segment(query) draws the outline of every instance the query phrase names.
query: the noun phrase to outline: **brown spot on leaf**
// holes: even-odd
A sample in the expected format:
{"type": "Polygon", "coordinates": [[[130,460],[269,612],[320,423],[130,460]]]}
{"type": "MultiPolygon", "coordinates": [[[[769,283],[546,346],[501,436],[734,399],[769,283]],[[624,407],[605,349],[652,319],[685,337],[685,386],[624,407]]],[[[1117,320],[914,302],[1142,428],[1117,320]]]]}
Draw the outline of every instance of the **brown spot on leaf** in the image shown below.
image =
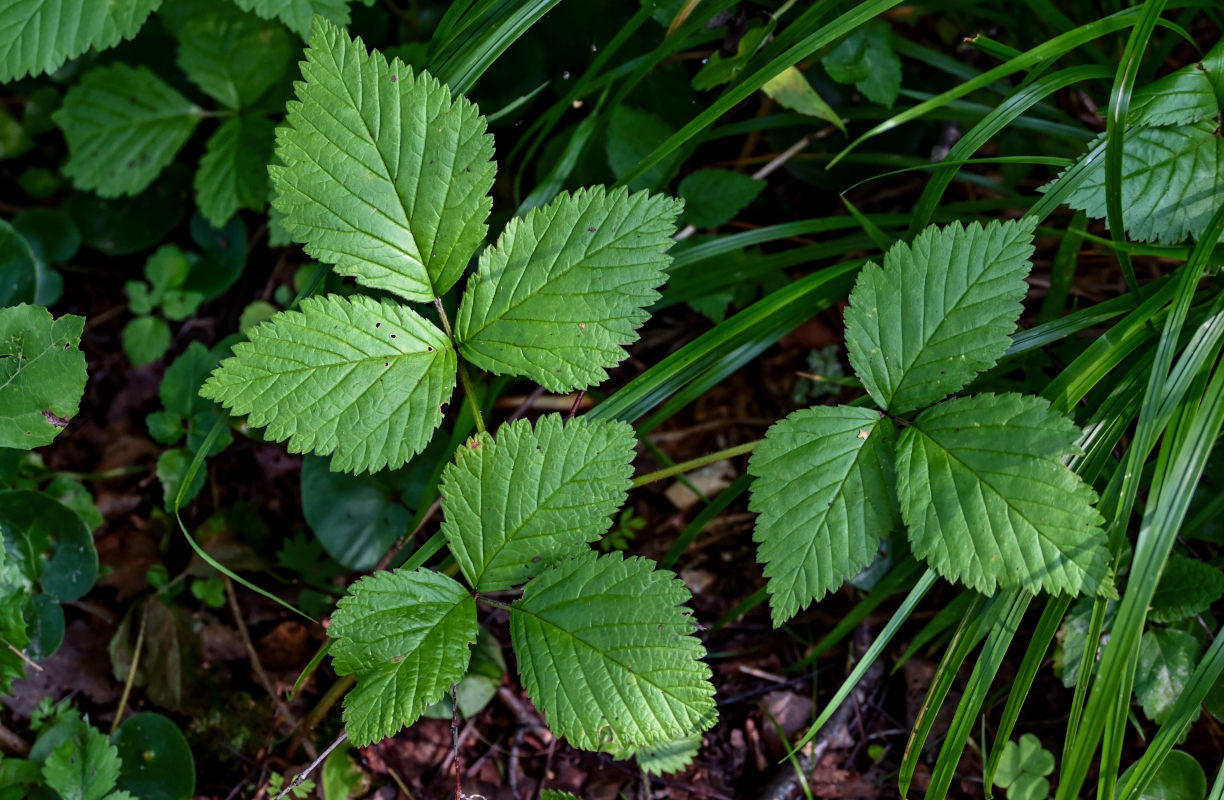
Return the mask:
{"type": "Polygon", "coordinates": [[[58,416],[49,410],[43,410],[43,415],[47,422],[52,425],[62,429],[67,427],[70,419],[58,416]]]}

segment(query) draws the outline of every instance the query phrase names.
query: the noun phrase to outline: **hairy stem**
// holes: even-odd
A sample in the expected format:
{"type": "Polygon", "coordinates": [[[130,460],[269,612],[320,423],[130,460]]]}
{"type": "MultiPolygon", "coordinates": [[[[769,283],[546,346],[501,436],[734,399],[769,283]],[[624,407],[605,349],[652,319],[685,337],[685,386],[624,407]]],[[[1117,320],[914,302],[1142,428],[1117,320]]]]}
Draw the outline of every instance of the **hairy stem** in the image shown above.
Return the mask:
{"type": "Polygon", "coordinates": [[[471,408],[477,432],[485,432],[486,428],[472,381],[467,371],[465,363],[458,355],[458,344],[455,340],[451,326],[440,297],[435,299],[435,305],[447,336],[451,341],[456,352],[458,376],[463,386],[465,396],[471,408]]]}
{"type": "Polygon", "coordinates": [[[726,459],[752,452],[761,440],[755,440],[712,453],[640,476],[633,481],[632,487],[636,488],[677,475],[689,472],[701,467],[726,459]]]}

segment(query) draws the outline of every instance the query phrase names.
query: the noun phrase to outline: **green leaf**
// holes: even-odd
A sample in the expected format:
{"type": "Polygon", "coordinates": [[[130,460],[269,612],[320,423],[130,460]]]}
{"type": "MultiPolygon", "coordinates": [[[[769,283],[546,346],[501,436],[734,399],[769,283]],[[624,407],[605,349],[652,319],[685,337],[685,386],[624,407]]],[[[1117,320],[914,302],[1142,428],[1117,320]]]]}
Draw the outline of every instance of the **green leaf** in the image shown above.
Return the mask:
{"type": "Polygon", "coordinates": [[[614,553],[601,556],[589,552],[548,569],[528,584],[511,612],[511,634],[524,688],[543,712],[551,730],[580,748],[623,750],[657,745],[710,728],[716,719],[709,668],[701,661],[705,649],[693,634],[696,625],[680,605],[690,597],[686,587],[671,572],[654,569],[651,562],[614,553]]]}
{"type": "Polygon", "coordinates": [[[63,800],[100,800],[108,794],[114,786],[119,775],[121,764],[116,747],[110,744],[106,736],[93,727],[85,725],[73,736],[54,748],[43,766],[43,774],[48,787],[59,793],[63,800]]]}
{"type": "Polygon", "coordinates": [[[734,79],[761,47],[767,36],[771,34],[776,25],[776,20],[771,18],[768,24],[750,27],[744,31],[736,45],[735,54],[725,57],[721,49],[713,53],[694,77],[691,84],[694,89],[701,90],[713,89],[734,79]]]}
{"type": "Polygon", "coordinates": [[[859,274],[845,314],[846,342],[849,360],[876,404],[892,413],[903,414],[919,409],[965,387],[981,372],[993,366],[1008,347],[1026,293],[1035,219],[1029,218],[1020,221],[992,222],[984,228],[976,222],[963,229],[959,223],[923,230],[910,245],[899,243],[885,255],[883,268],[868,263],[859,274]]]}
{"type": "Polygon", "coordinates": [[[464,675],[470,657],[469,646],[477,640],[475,600],[454,579],[426,570],[409,571],[380,572],[356,582],[339,602],[328,631],[333,643],[330,651],[337,674],[357,673],[357,684],[345,699],[344,721],[352,743],[360,747],[390,736],[417,720],[423,711],[464,675]]]}
{"type": "Polygon", "coordinates": [[[748,470],[755,477],[749,509],[759,513],[754,538],[760,546],[758,558],[763,564],[774,622],[777,626],[814,601],[835,590],[873,561],[883,540],[897,525],[899,518],[895,496],[896,475],[894,469],[895,430],[893,424],[876,410],[820,406],[795,412],[770,428],[750,459],[748,470]]]}
{"type": "Polygon", "coordinates": [[[1081,452],[1076,444],[1080,433],[1072,421],[1051,411],[1047,400],[1018,394],[988,395],[950,400],[921,413],[899,438],[897,466],[900,507],[915,555],[925,560],[944,577],[989,595],[1002,588],[1077,594],[1098,591],[1106,579],[1108,553],[1093,490],[1061,462],[1062,457],[1081,452]]]}
{"type": "Polygon", "coordinates": [[[170,347],[172,337],[167,322],[161,318],[153,316],[138,316],[128,322],[122,330],[123,347],[134,367],[150,364],[162,358],[170,347]]]}
{"type": "Polygon", "coordinates": [[[297,84],[297,96],[277,133],[276,154],[280,163],[269,168],[278,193],[272,205],[284,214],[284,226],[313,257],[336,265],[336,270],[370,287],[387,290],[412,301],[429,302],[443,294],[458,280],[485,235],[495,169],[492,140],[476,107],[464,98],[452,99],[449,89],[427,73],[417,75],[397,58],[389,63],[379,51],[368,55],[360,39],[352,40],[336,27],[318,18],[302,66],[303,82],[297,84]]]}
{"type": "Polygon", "coordinates": [[[594,422],[576,418],[564,424],[559,413],[541,417],[533,428],[529,420],[520,420],[500,427],[496,441],[487,433],[480,433],[457,451],[455,461],[444,468],[439,489],[445,518],[442,528],[454,557],[468,581],[478,593],[508,589],[529,579],[557,560],[581,552],[608,529],[613,514],[623,503],[631,483],[635,439],[631,427],[623,422],[594,422]]]}
{"type": "Polygon", "coordinates": [[[175,156],[190,137],[204,111],[143,66],[134,67],[118,61],[110,66],[93,69],[66,95],[62,107],[51,116],[65,134],[69,150],[69,159],[62,169],[78,189],[90,189],[105,198],[142,192],[175,156]]]}
{"type": "Polygon", "coordinates": [[[149,15],[161,4],[161,0],[109,0],[105,3],[94,0],[10,0],[0,7],[0,83],[7,83],[28,75],[34,76],[57,69],[67,60],[78,56],[91,48],[100,50],[112,47],[122,40],[135,36],[149,15]]]}
{"type": "Polygon", "coordinates": [[[1023,734],[1018,744],[1014,741],[1006,742],[994,778],[994,785],[1008,790],[1008,800],[1043,800],[1048,797],[1050,785],[1046,777],[1055,770],[1055,757],[1042,746],[1037,737],[1032,734],[1023,734]]]}
{"type": "Polygon", "coordinates": [[[832,124],[845,134],[846,130],[839,115],[813,88],[800,70],[792,66],[782,71],[763,85],[762,90],[779,104],[798,113],[824,120],[832,124]]]}
{"type": "Polygon", "coordinates": [[[1142,636],[1135,675],[1135,694],[1143,709],[1145,716],[1157,724],[1163,724],[1169,719],[1178,698],[1182,693],[1198,662],[1202,649],[1198,639],[1183,631],[1165,628],[1148,630],[1142,636]]]}
{"type": "Polygon", "coordinates": [[[546,789],[541,792],[540,800],[581,800],[571,793],[554,790],[546,789]]]}
{"type": "MultiPolygon", "coordinates": [[[[1057,633],[1058,646],[1055,652],[1053,661],[1056,674],[1061,673],[1062,684],[1067,688],[1072,688],[1077,685],[1084,652],[1089,645],[1087,638],[1090,631],[1094,602],[1093,597],[1084,597],[1075,601],[1057,633]]],[[[1107,632],[1112,627],[1117,611],[1117,600],[1107,600],[1106,611],[1102,634],[1094,645],[1093,656],[1088,665],[1094,670],[1095,665],[1099,660],[1104,642],[1107,641],[1107,632]]]]}
{"type": "Polygon", "coordinates": [[[181,417],[188,418],[203,410],[216,408],[211,404],[202,400],[198,394],[201,387],[217,363],[217,357],[200,342],[192,342],[188,347],[166,370],[159,387],[159,397],[165,409],[181,417]]]}
{"type": "Polygon", "coordinates": [[[177,725],[164,716],[154,713],[140,713],[127,718],[115,733],[114,741],[122,763],[117,787],[142,800],[190,800],[194,796],[196,770],[188,742],[177,725]]]}
{"type": "Polygon", "coordinates": [[[0,490],[0,527],[4,532],[9,564],[17,568],[28,586],[36,584],[47,594],[63,602],[77,601],[92,588],[97,577],[98,559],[91,532],[82,519],[70,509],[45,494],[30,490],[0,490]]]}
{"type": "Polygon", "coordinates": [[[702,743],[702,734],[693,735],[658,745],[643,748],[632,753],[642,771],[648,775],[658,775],[679,772],[687,769],[698,753],[702,743]]]}
{"type": "MultiPolygon", "coordinates": [[[[477,642],[472,651],[471,660],[464,676],[454,687],[460,715],[467,720],[478,713],[494,698],[506,675],[506,666],[499,641],[482,626],[478,633],[477,642]]],[[[451,720],[453,716],[452,698],[445,694],[442,699],[428,708],[422,715],[429,718],[451,720]]]]}
{"type": "Polygon", "coordinates": [[[19,654],[30,641],[29,634],[23,612],[27,600],[30,596],[29,585],[19,566],[7,558],[4,531],[0,529],[0,694],[8,695],[12,693],[11,681],[23,678],[25,662],[19,654]]]}
{"type": "Polygon", "coordinates": [[[39,271],[36,257],[28,241],[6,221],[0,220],[0,307],[6,307],[24,303],[33,303],[36,299],[39,271]]]}
{"type": "MultiPolygon", "coordinates": [[[[195,456],[195,452],[182,448],[163,451],[157,460],[155,472],[163,490],[163,507],[168,513],[173,511],[181,487],[195,456]]],[[[200,469],[193,477],[183,498],[183,506],[189,504],[198,494],[202,488],[207,474],[206,470],[200,469]]]]}
{"type": "Polygon", "coordinates": [[[346,26],[350,20],[349,5],[350,0],[233,0],[237,5],[246,11],[250,11],[265,19],[278,18],[289,28],[304,38],[311,33],[312,18],[317,14],[337,25],[346,26]]]}
{"type": "Polygon", "coordinates": [[[23,304],[0,309],[0,446],[28,450],[49,444],[77,413],[87,378],[85,357],[79,348],[85,318],[66,314],[55,321],[45,308],[23,304]]]}
{"type": "Polygon", "coordinates": [[[358,796],[362,793],[359,789],[366,773],[352,759],[353,748],[343,747],[334,751],[325,759],[320,775],[323,800],[348,800],[353,796],[358,796]]]}
{"type": "Polygon", "coordinates": [[[461,354],[476,365],[497,374],[522,375],[557,393],[596,385],[607,378],[606,370],[627,357],[623,346],[638,340],[636,329],[650,316],[646,308],[656,300],[670,259],[666,254],[682,204],[666,196],[596,188],[561,194],[553,203],[510,221],[494,246],[482,253],[460,305],[455,327],[461,354]]]}
{"type": "Polygon", "coordinates": [[[194,181],[197,203],[201,214],[215,227],[221,227],[240,209],[263,211],[266,206],[268,193],[267,163],[271,160],[274,128],[272,121],[261,115],[243,115],[226,120],[208,140],[194,181]]]}
{"type": "Polygon", "coordinates": [[[333,455],[334,470],[360,472],[399,467],[422,449],[441,420],[441,406],[449,401],[455,382],[457,365],[454,351],[444,334],[408,307],[360,296],[346,298],[334,296],[303,299],[300,311],[284,312],[249,332],[250,341],[234,346],[234,357],[225,360],[201,389],[201,395],[222,403],[236,415],[247,415],[250,426],[267,426],[267,438],[277,441],[289,440],[289,451],[333,455]]]}
{"type": "Polygon", "coordinates": [[[177,34],[179,44],[177,60],[179,66],[190,80],[215,99],[232,109],[248,108],[273,85],[283,78],[297,48],[282,26],[234,11],[234,13],[213,13],[191,19],[177,34]]]}
{"type": "Polygon", "coordinates": [[[329,555],[352,570],[372,570],[395,540],[410,529],[413,513],[399,501],[397,488],[387,474],[351,475],[330,470],[326,459],[308,456],[304,459],[301,475],[302,512],[307,522],[329,555]]]}
{"type": "Polygon", "coordinates": [[[1196,616],[1208,610],[1224,593],[1224,573],[1206,563],[1177,554],[1172,554],[1165,566],[1149,608],[1148,619],[1157,622],[1174,622],[1196,616]]]}
{"type": "Polygon", "coordinates": [[[1131,102],[1126,124],[1132,126],[1156,126],[1192,124],[1212,118],[1220,111],[1211,81],[1199,64],[1192,64],[1160,78],[1136,92],[1131,102]]]}
{"type": "MultiPolygon", "coordinates": [[[[1145,242],[1177,243],[1189,236],[1200,237],[1217,205],[1218,187],[1224,179],[1222,175],[1224,140],[1215,135],[1215,122],[1209,120],[1191,125],[1156,128],[1133,128],[1127,131],[1123,144],[1122,185],[1123,205],[1127,231],[1132,239],[1145,242]]],[[[1103,134],[1080,160],[1092,157],[1094,161],[1081,182],[1065,201],[1069,207],[1084,211],[1092,218],[1104,218],[1106,214],[1104,152],[1105,142],[1103,134]]]]}
{"type": "Polygon", "coordinates": [[[887,23],[876,20],[864,24],[840,42],[821,62],[832,79],[841,83],[853,83],[862,94],[874,102],[891,108],[899,93],[902,75],[901,64],[893,49],[891,28],[887,23]]]}
{"type": "Polygon", "coordinates": [[[703,169],[686,176],[678,186],[678,194],[684,202],[684,221],[698,228],[710,228],[727,222],[753,201],[767,185],[766,181],[724,169],[703,169]]]}
{"type": "MultiPolygon", "coordinates": [[[[1133,796],[1135,800],[1202,800],[1207,794],[1207,779],[1203,768],[1195,758],[1186,752],[1174,750],[1170,751],[1152,781],[1144,791],[1133,796]]],[[[1134,764],[1119,778],[1119,783],[1124,783],[1134,767],[1134,764]]]]}
{"type": "MultiPolygon", "coordinates": [[[[614,176],[618,178],[630,172],[640,161],[671,136],[673,131],[664,121],[654,114],[623,105],[616,105],[609,114],[605,148],[609,166],[614,176]]],[[[674,171],[679,162],[678,154],[663,160],[626,185],[632,190],[649,189],[663,183],[674,171]]]]}

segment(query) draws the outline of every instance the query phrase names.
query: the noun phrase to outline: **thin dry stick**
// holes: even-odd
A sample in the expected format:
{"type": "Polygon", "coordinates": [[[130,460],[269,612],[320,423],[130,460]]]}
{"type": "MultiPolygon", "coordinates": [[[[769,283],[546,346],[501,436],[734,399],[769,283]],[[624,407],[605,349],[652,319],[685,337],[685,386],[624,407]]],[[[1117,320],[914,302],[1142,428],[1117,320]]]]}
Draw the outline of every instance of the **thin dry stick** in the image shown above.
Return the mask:
{"type": "Polygon", "coordinates": [[[326,759],[340,744],[347,740],[347,731],[342,731],[337,737],[323,752],[316,756],[310,765],[296,776],[277,796],[274,800],[281,800],[285,797],[295,788],[301,785],[326,759]]]}
{"type": "Polygon", "coordinates": [[[136,644],[133,653],[132,659],[116,713],[109,734],[114,735],[122,720],[124,711],[127,704],[137,671],[145,634],[148,611],[147,601],[142,607],[141,617],[136,644]]]}
{"type": "Polygon", "coordinates": [[[452,683],[450,692],[452,701],[452,711],[451,728],[453,744],[453,760],[455,767],[455,779],[456,783],[455,794],[455,800],[463,800],[462,785],[462,775],[463,765],[460,750],[459,711],[457,699],[457,685],[452,683]]]}
{"type": "Polygon", "coordinates": [[[24,757],[28,755],[30,750],[30,745],[17,734],[2,724],[0,724],[0,744],[19,757],[24,757]]]}
{"type": "MultiPolygon", "coordinates": [[[[260,683],[272,699],[274,704],[286,723],[294,729],[298,729],[299,723],[288,706],[278,693],[264,669],[251,639],[241,611],[231,579],[227,576],[223,576],[223,580],[232,613],[253,668],[260,683]]],[[[309,756],[313,758],[318,754],[312,743],[307,740],[302,743],[309,756]]]]}
{"type": "Polygon", "coordinates": [[[38,672],[42,672],[43,668],[27,656],[24,652],[13,645],[11,643],[5,642],[6,646],[24,662],[38,672]]]}

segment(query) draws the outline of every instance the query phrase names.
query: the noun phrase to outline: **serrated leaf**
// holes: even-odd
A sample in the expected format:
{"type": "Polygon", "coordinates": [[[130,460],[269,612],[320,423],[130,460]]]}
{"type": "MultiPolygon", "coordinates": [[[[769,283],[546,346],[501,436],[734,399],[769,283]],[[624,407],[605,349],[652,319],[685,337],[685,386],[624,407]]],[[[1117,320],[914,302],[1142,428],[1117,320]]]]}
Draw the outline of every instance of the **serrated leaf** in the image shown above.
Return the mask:
{"type": "Polygon", "coordinates": [[[249,332],[250,341],[234,346],[234,357],[225,360],[200,390],[203,396],[221,402],[236,415],[247,415],[250,426],[267,426],[266,437],[276,441],[289,440],[289,451],[332,455],[333,470],[358,472],[400,467],[427,444],[441,420],[441,405],[449,401],[457,375],[455,352],[442,332],[407,307],[361,296],[303,299],[300,311],[283,312],[249,332]]]}
{"type": "Polygon", "coordinates": [[[245,115],[226,120],[208,140],[194,182],[197,204],[202,215],[215,227],[220,228],[240,209],[263,210],[266,206],[268,191],[268,176],[266,166],[271,157],[274,131],[273,122],[261,115],[245,115]]]}
{"type": "Polygon", "coordinates": [[[1174,622],[1195,616],[1208,610],[1214,602],[1224,595],[1224,573],[1206,563],[1177,554],[1172,554],[1164,567],[1159,584],[1150,604],[1148,619],[1157,622],[1174,622]]]}
{"type": "Polygon", "coordinates": [[[120,772],[121,764],[116,747],[110,744],[106,736],[91,726],[83,725],[75,734],[53,749],[43,766],[43,775],[49,788],[57,792],[65,800],[100,800],[113,789],[120,772]]]}
{"type": "Polygon", "coordinates": [[[23,305],[0,309],[0,446],[28,450],[49,444],[77,412],[87,378],[85,357],[78,347],[85,322],[83,317],[68,314],[56,319],[43,307],[23,305]]]}
{"type": "MultiPolygon", "coordinates": [[[[1084,597],[1075,601],[1057,633],[1057,646],[1053,661],[1056,674],[1060,672],[1063,685],[1068,689],[1077,685],[1084,652],[1089,645],[1087,638],[1090,630],[1094,604],[1094,598],[1084,597]]],[[[1109,599],[1106,603],[1106,611],[1101,635],[1093,647],[1093,656],[1089,663],[1090,671],[1095,671],[1095,665],[1100,660],[1101,650],[1116,617],[1118,604],[1116,600],[1109,599]]]]}
{"type": "Polygon", "coordinates": [[[623,749],[649,747],[710,728],[716,719],[709,668],[700,660],[706,651],[694,635],[695,624],[679,605],[689,598],[688,590],[671,572],[654,569],[649,561],[638,558],[623,559],[619,553],[599,556],[590,551],[547,570],[528,584],[511,612],[511,634],[524,687],[544,714],[551,730],[582,749],[623,749]]]}
{"type": "Polygon", "coordinates": [[[1066,593],[1095,592],[1106,579],[1108,554],[1093,490],[1061,462],[1062,457],[1080,452],[1076,444],[1080,433],[1072,421],[1051,411],[1046,400],[1021,394],[985,395],[950,400],[921,413],[899,438],[897,465],[900,506],[915,556],[924,559],[945,578],[989,595],[1001,588],[1066,593]]]}
{"type": "Polygon", "coordinates": [[[0,83],[6,83],[29,75],[34,76],[57,69],[68,59],[75,58],[91,48],[106,49],[136,35],[149,15],[160,6],[162,0],[109,0],[105,3],[94,0],[3,0],[0,4],[0,83]]]}
{"type": "Polygon", "coordinates": [[[301,70],[305,81],[297,84],[297,101],[289,104],[285,122],[278,128],[276,154],[280,163],[269,168],[278,193],[273,206],[284,214],[283,225],[313,257],[335,264],[337,272],[355,277],[359,282],[419,302],[431,302],[457,282],[486,233],[491,200],[488,194],[494,180],[493,142],[476,107],[463,97],[453,99],[448,88],[426,73],[416,74],[396,58],[389,63],[377,50],[368,55],[360,39],[352,40],[332,24],[317,18],[301,70]]]}
{"type": "Polygon", "coordinates": [[[93,69],[65,96],[62,107],[51,116],[65,134],[69,150],[69,159],[62,169],[77,188],[91,190],[103,197],[137,194],[147,187],[164,167],[169,164],[191,135],[204,111],[146,68],[118,62],[109,66],[93,69]]]}
{"type": "Polygon", "coordinates": [[[638,340],[637,328],[650,316],[646,308],[656,300],[670,259],[666,254],[682,204],[665,196],[596,187],[562,194],[550,204],[510,221],[494,246],[481,254],[476,272],[469,279],[454,328],[463,357],[493,373],[527,376],[553,392],[565,392],[598,384],[607,378],[606,370],[627,357],[623,346],[638,340]]]}
{"type": "Polygon", "coordinates": [[[624,423],[575,419],[563,424],[560,414],[542,416],[533,427],[529,420],[520,420],[500,427],[496,440],[486,432],[470,439],[443,472],[440,487],[445,518],[442,528],[454,556],[469,583],[479,592],[497,591],[523,583],[560,558],[581,552],[608,529],[613,514],[623,503],[631,483],[635,439],[631,427],[624,423]]]}
{"type": "Polygon", "coordinates": [[[1167,75],[1149,84],[1135,94],[1132,99],[1126,123],[1131,126],[1158,126],[1191,124],[1214,117],[1220,111],[1211,82],[1203,68],[1198,64],[1192,64],[1167,75]]]}
{"type": "Polygon", "coordinates": [[[698,753],[702,742],[702,734],[696,734],[661,744],[640,749],[632,753],[640,768],[646,775],[658,775],[679,772],[687,769],[698,753]]]}
{"type": "Polygon", "coordinates": [[[959,223],[925,229],[908,245],[900,242],[886,253],[883,268],[868,263],[859,274],[845,313],[846,341],[849,360],[876,404],[892,413],[901,415],[925,406],[963,388],[1005,353],[1021,309],[1033,246],[1034,218],[991,224],[984,227],[975,222],[963,229],[959,223]]]}
{"type": "Polygon", "coordinates": [[[283,78],[292,59],[296,48],[282,26],[236,10],[232,13],[217,12],[193,18],[176,34],[179,41],[177,63],[192,82],[221,103],[233,109],[246,108],[260,98],[268,88],[283,78]]]}
{"type": "Polygon", "coordinates": [[[339,26],[346,26],[350,19],[349,4],[351,0],[233,0],[240,7],[266,19],[279,19],[289,28],[304,38],[311,32],[312,20],[316,14],[339,26]]]}
{"type": "Polygon", "coordinates": [[[465,673],[470,656],[469,645],[477,640],[475,600],[455,580],[428,570],[404,571],[376,573],[355,583],[338,604],[328,631],[333,643],[330,651],[337,674],[357,673],[357,684],[345,699],[344,719],[350,740],[359,748],[392,735],[413,722],[465,673]]]}
{"type": "Polygon", "coordinates": [[[1197,639],[1192,635],[1183,631],[1167,629],[1149,629],[1142,636],[1135,675],[1135,694],[1147,718],[1158,724],[1164,724],[1169,718],[1178,699],[1183,692],[1190,677],[1197,665],[1202,648],[1197,639]]]}
{"type": "Polygon", "coordinates": [[[774,623],[779,625],[807,605],[839,587],[875,559],[881,541],[895,528],[899,518],[895,496],[896,477],[894,467],[895,431],[892,422],[873,409],[821,406],[795,412],[770,428],[750,459],[748,471],[755,476],[749,509],[758,513],[754,538],[760,546],[758,559],[763,563],[774,623]]]}
{"type": "MultiPolygon", "coordinates": [[[[1123,144],[1122,185],[1124,217],[1127,231],[1131,238],[1145,242],[1177,243],[1189,236],[1200,237],[1214,211],[1224,177],[1224,140],[1215,135],[1215,122],[1208,120],[1193,125],[1133,128],[1127,131],[1123,144]]],[[[1084,211],[1092,218],[1104,218],[1106,214],[1104,153],[1105,142],[1102,134],[1080,160],[1092,158],[1093,162],[1079,185],[1067,198],[1066,206],[1084,211]]]]}

